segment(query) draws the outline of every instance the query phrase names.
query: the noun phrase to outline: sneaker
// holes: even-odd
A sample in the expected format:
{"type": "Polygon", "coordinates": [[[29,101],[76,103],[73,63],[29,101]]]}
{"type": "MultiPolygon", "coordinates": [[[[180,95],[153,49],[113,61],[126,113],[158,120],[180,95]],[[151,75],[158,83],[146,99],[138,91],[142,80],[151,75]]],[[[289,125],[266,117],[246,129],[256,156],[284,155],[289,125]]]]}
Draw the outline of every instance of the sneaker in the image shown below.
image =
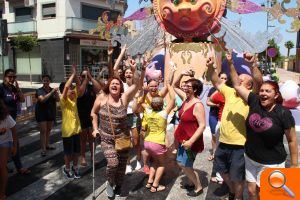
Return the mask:
{"type": "Polygon", "coordinates": [[[74,167],[75,166],[72,166],[72,171],[75,179],[80,179],[81,177],[78,167],[76,170],[74,167]]]}
{"type": "Polygon", "coordinates": [[[135,169],[136,171],[141,169],[142,168],[141,163],[137,160],[136,166],[135,169]]]}
{"type": "Polygon", "coordinates": [[[118,197],[122,196],[121,195],[121,186],[116,185],[114,190],[114,194],[118,197]]]}
{"type": "Polygon", "coordinates": [[[143,169],[144,173],[149,175],[150,174],[150,170],[149,166],[145,165],[144,165],[143,169]]]}
{"type": "Polygon", "coordinates": [[[74,179],[74,175],[72,174],[71,170],[67,170],[64,166],[62,171],[66,179],[73,180],[74,179]]]}
{"type": "Polygon", "coordinates": [[[125,174],[129,174],[132,173],[132,167],[130,165],[126,165],[126,169],[125,174]]]}
{"type": "Polygon", "coordinates": [[[114,192],[113,185],[112,187],[108,181],[106,181],[106,195],[111,198],[114,197],[114,192]]]}
{"type": "Polygon", "coordinates": [[[218,171],[216,174],[216,179],[219,184],[222,184],[223,183],[223,179],[218,171]]]}

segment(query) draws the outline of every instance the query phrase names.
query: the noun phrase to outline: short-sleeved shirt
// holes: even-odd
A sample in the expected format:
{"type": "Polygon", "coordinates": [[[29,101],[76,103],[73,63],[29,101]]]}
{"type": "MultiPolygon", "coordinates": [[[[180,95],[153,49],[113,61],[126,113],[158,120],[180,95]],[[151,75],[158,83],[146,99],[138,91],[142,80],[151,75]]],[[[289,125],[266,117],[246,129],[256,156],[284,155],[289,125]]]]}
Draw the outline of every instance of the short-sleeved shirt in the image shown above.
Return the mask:
{"type": "Polygon", "coordinates": [[[225,100],[223,95],[219,92],[216,93],[212,96],[211,97],[212,102],[216,104],[219,104],[218,111],[218,119],[220,122],[222,115],[222,114],[225,104],[225,100]]]}
{"type": "Polygon", "coordinates": [[[0,135],[0,144],[3,144],[7,142],[12,142],[13,140],[11,129],[12,128],[16,125],[16,123],[13,118],[9,115],[4,119],[5,120],[0,121],[0,130],[2,130],[6,129],[6,132],[2,135],[0,135]]]}
{"type": "Polygon", "coordinates": [[[225,99],[225,104],[222,115],[221,122],[220,131],[220,135],[219,142],[234,145],[244,145],[246,140],[246,124],[245,126],[247,116],[249,112],[249,108],[246,102],[240,97],[238,95],[235,89],[229,87],[224,84],[220,87],[220,91],[223,95],[225,99]]]}
{"type": "Polygon", "coordinates": [[[81,120],[89,120],[91,119],[90,115],[96,98],[96,93],[94,92],[93,85],[89,84],[88,84],[85,91],[84,92],[82,96],[77,98],[77,107],[79,116],[81,120]]]}
{"type": "Polygon", "coordinates": [[[146,109],[142,126],[147,127],[146,131],[147,129],[146,135],[144,140],[146,141],[155,143],[165,145],[165,138],[166,134],[167,120],[168,116],[165,110],[159,112],[151,110],[152,109],[146,109]]]}
{"type": "Polygon", "coordinates": [[[8,109],[11,116],[15,121],[17,117],[17,112],[18,104],[20,100],[17,92],[17,88],[13,85],[6,85],[2,83],[1,85],[0,83],[0,97],[4,102],[8,109]]]}
{"type": "Polygon", "coordinates": [[[261,105],[259,100],[259,96],[251,92],[248,97],[248,102],[250,109],[247,119],[246,123],[247,127],[247,138],[245,146],[245,150],[248,157],[255,161],[259,163],[266,164],[277,164],[281,163],[285,161],[287,155],[283,143],[284,131],[291,128],[295,126],[295,121],[290,111],[282,106],[283,105],[276,104],[274,108],[269,112],[265,110],[261,105]]]}
{"type": "MultiPolygon", "coordinates": [[[[43,121],[42,119],[51,119],[54,121],[56,113],[56,99],[54,95],[51,95],[47,100],[43,102],[37,101],[35,109],[35,112],[37,120],[41,119],[41,121],[43,121]],[[47,117],[44,116],[47,115],[47,117]]],[[[44,87],[42,87],[36,90],[36,98],[38,98],[40,96],[44,96],[51,92],[53,89],[54,88],[50,88],[48,92],[46,91],[44,87]]]]}
{"type": "Polygon", "coordinates": [[[76,96],[74,100],[72,100],[67,97],[66,99],[62,98],[60,99],[60,103],[62,114],[62,137],[65,138],[70,137],[73,135],[79,134],[81,130],[80,120],[79,119],[77,107],[77,92],[75,88],[76,93],[75,91],[76,96]]]}

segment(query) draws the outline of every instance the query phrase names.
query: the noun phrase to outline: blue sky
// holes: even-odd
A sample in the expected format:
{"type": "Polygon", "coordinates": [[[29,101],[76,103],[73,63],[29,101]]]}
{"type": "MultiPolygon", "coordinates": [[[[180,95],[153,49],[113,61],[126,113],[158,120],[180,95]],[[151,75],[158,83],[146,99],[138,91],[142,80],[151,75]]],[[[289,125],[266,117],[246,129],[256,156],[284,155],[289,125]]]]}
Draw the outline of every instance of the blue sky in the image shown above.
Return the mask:
{"type": "MultiPolygon", "coordinates": [[[[227,14],[227,18],[233,20],[239,19],[241,18],[242,29],[246,31],[247,32],[254,33],[258,31],[262,32],[266,30],[267,19],[267,15],[265,12],[261,12],[250,14],[242,14],[242,15],[234,13],[229,11],[227,14]]],[[[270,25],[280,28],[280,32],[283,37],[283,38],[279,45],[281,54],[286,55],[288,50],[284,47],[284,43],[289,40],[293,41],[295,45],[296,43],[296,33],[290,33],[286,32],[286,29],[290,29],[290,24],[291,20],[287,18],[283,18],[287,20],[286,24],[279,24],[278,22],[274,21],[270,21],[269,24],[270,25]]],[[[139,5],[138,0],[128,0],[128,8],[125,14],[125,16],[127,16],[131,14],[138,9],[145,6],[145,5],[149,5],[150,0],[139,5]]],[[[264,3],[267,1],[265,0],[251,0],[251,1],[259,4],[264,3]]],[[[295,7],[296,5],[295,0],[292,0],[292,3],[288,4],[288,7],[295,7]]],[[[296,50],[295,48],[291,50],[290,55],[294,55],[296,50]]],[[[269,28],[269,30],[275,29],[273,28],[269,28]]],[[[278,1],[281,2],[281,0],[278,1]]]]}

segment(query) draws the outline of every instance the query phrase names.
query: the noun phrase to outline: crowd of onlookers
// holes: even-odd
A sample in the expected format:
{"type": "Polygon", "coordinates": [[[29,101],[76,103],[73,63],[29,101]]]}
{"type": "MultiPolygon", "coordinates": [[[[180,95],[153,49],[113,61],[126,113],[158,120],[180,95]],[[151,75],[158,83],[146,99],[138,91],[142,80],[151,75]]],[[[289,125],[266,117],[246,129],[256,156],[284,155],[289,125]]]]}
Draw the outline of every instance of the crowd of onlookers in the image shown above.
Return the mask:
{"type": "MultiPolygon", "coordinates": [[[[199,97],[203,90],[203,83],[194,77],[194,72],[190,70],[178,72],[170,65],[170,72],[164,85],[161,80],[145,79],[145,72],[148,61],[146,57],[142,63],[138,63],[129,56],[124,57],[127,47],[123,47],[117,60],[113,65],[111,57],[113,50],[108,50],[108,60],[111,76],[106,84],[93,78],[88,68],[84,68],[79,74],[75,65],[72,69],[72,73],[66,82],[62,82],[58,88],[50,87],[51,76],[42,75],[43,86],[36,90],[37,101],[35,111],[36,120],[40,129],[41,156],[47,156],[47,152],[56,148],[50,144],[49,137],[56,115],[56,106],[58,101],[61,109],[62,117],[61,131],[63,142],[65,164],[62,171],[67,179],[81,178],[79,165],[84,167],[88,165],[86,157],[86,146],[88,145],[92,161],[94,150],[93,143],[98,136],[101,148],[107,161],[106,176],[107,176],[106,193],[109,198],[121,194],[121,187],[125,174],[133,172],[133,164],[136,170],[142,170],[149,175],[146,186],[153,193],[165,190],[165,186],[160,183],[165,170],[167,150],[176,155],[176,161],[188,179],[188,183],[182,186],[187,191],[187,195],[194,197],[203,194],[203,188],[199,176],[193,165],[197,155],[204,150],[203,131],[209,125],[212,135],[212,152],[208,160],[214,162],[210,181],[220,183],[226,183],[229,189],[228,199],[242,199],[244,182],[247,182],[248,194],[250,199],[259,199],[260,177],[261,173],[265,168],[276,167],[285,167],[285,162],[287,155],[283,143],[284,135],[287,139],[291,158],[291,167],[298,167],[298,148],[295,130],[295,122],[290,111],[281,105],[282,99],[277,82],[270,81],[263,82],[261,73],[257,64],[257,56],[247,53],[243,57],[249,64],[252,75],[242,74],[238,75],[234,67],[231,52],[226,53],[230,74],[223,73],[215,66],[213,58],[207,58],[207,67],[213,72],[210,78],[213,85],[208,94],[207,102],[201,102],[199,97]],[[167,127],[170,123],[174,128],[175,141],[171,141],[166,137],[167,127]],[[130,152],[132,148],[137,162],[131,163],[130,152]],[[204,103],[210,106],[210,112],[205,114],[204,103]],[[206,123],[206,115],[209,115],[209,124],[206,123]],[[141,65],[138,71],[137,65],[141,65]]],[[[11,154],[18,172],[22,174],[30,173],[29,169],[23,168],[19,153],[19,145],[16,130],[17,104],[24,101],[24,96],[18,85],[14,70],[9,69],[4,72],[3,82],[0,87],[0,200],[5,199],[5,191],[7,179],[7,160],[11,154]]]]}

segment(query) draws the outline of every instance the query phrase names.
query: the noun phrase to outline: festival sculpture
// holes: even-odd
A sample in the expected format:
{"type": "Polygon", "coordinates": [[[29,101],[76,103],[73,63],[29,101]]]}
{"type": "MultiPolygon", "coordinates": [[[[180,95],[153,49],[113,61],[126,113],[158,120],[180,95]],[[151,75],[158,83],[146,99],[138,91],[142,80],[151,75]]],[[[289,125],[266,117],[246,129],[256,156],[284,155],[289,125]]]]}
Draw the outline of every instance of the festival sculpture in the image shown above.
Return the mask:
{"type": "Polygon", "coordinates": [[[182,38],[188,40],[192,38],[197,38],[206,39],[210,35],[219,31],[220,26],[218,22],[221,18],[225,10],[226,0],[206,0],[202,1],[192,0],[172,0],[174,1],[166,0],[154,0],[153,3],[154,12],[158,21],[165,30],[171,34],[178,38],[182,38]]]}

